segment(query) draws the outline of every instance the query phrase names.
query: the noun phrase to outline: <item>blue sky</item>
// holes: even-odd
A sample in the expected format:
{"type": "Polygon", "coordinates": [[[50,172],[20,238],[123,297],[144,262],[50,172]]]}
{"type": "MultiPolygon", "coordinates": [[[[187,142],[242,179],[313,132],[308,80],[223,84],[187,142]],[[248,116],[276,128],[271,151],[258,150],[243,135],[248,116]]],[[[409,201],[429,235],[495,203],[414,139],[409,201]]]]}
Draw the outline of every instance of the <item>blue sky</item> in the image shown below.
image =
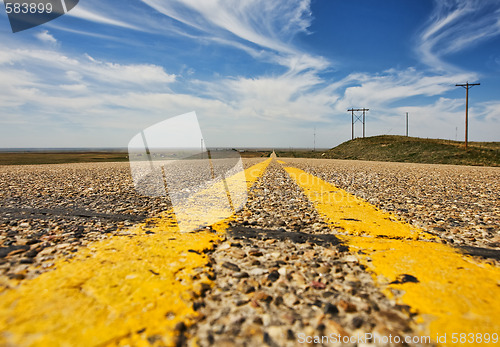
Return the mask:
{"type": "MultiPolygon", "coordinates": [[[[67,14],[41,26],[13,34],[3,7],[0,13],[0,147],[126,147],[130,139],[143,128],[177,115],[196,110],[208,146],[257,147],[312,147],[315,127],[317,147],[330,148],[351,138],[350,107],[368,107],[366,135],[405,134],[405,112],[410,114],[410,136],[464,140],[465,90],[454,85],[468,81],[482,84],[470,90],[469,141],[500,141],[500,3],[496,0],[272,0],[170,0],[83,0],[67,14]]],[[[355,135],[361,136],[361,126],[358,122],[355,135]]]]}

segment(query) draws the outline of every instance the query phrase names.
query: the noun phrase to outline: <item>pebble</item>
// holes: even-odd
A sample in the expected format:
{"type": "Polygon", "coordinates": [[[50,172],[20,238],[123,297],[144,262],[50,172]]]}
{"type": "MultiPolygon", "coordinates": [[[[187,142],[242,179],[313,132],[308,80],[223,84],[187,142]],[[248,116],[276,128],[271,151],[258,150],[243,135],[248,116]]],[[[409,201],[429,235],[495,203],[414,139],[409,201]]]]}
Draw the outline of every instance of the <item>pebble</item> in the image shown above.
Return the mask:
{"type": "Polygon", "coordinates": [[[240,270],[240,269],[236,264],[232,263],[226,261],[226,262],[223,263],[222,266],[233,271],[239,272],[240,270]]]}
{"type": "Polygon", "coordinates": [[[326,303],[324,309],[324,313],[326,314],[335,315],[339,313],[339,311],[336,305],[330,303],[326,303]]]}
{"type": "Polygon", "coordinates": [[[275,270],[274,270],[268,275],[267,279],[273,282],[274,282],[278,280],[280,276],[279,272],[275,270]]]}
{"type": "Polygon", "coordinates": [[[268,270],[260,268],[255,268],[250,270],[249,269],[248,273],[253,276],[260,276],[265,274],[268,273],[268,270]]]}

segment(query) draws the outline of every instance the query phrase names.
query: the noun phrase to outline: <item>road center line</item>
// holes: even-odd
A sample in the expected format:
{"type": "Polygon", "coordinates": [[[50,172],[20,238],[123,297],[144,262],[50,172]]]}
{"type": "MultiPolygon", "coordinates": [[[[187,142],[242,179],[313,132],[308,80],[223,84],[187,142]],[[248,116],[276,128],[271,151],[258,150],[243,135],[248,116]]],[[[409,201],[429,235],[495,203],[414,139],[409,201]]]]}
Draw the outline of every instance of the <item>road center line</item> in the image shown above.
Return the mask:
{"type": "MultiPolygon", "coordinates": [[[[74,258],[68,261],[63,259],[56,261],[54,270],[43,274],[32,280],[22,282],[17,288],[0,293],[0,345],[53,346],[71,345],[76,346],[120,345],[149,346],[151,342],[168,345],[175,344],[177,323],[191,324],[196,315],[191,302],[206,287],[211,285],[209,261],[204,251],[211,248],[221,240],[228,225],[229,218],[212,225],[213,231],[201,231],[193,233],[180,233],[172,210],[159,218],[153,218],[128,230],[125,234],[92,244],[78,252],[74,258]],[[194,281],[193,276],[200,278],[194,281]]],[[[271,158],[245,170],[246,183],[249,188],[264,172],[271,158]]]]}
{"type": "Polygon", "coordinates": [[[319,213],[332,224],[332,229],[340,229],[348,234],[337,236],[342,240],[355,252],[359,260],[371,271],[376,282],[387,296],[395,298],[399,302],[409,305],[418,315],[424,329],[423,333],[431,336],[435,341],[437,336],[447,334],[449,343],[453,334],[467,333],[500,333],[500,302],[497,298],[500,294],[500,269],[462,254],[450,246],[436,242],[437,238],[398,219],[393,215],[379,210],[365,201],[350,194],[317,177],[296,168],[284,167],[289,175],[304,190],[305,194],[314,204],[319,213]]]}

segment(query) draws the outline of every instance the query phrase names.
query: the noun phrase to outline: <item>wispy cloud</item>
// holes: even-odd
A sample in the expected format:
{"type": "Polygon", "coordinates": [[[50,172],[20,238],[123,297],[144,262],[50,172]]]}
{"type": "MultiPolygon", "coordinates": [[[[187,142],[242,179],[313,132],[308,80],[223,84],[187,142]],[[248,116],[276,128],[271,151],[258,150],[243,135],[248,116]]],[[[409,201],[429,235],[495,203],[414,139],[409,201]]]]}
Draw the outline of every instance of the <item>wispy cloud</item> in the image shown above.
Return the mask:
{"type": "MultiPolygon", "coordinates": [[[[138,3],[127,3],[128,12],[109,3],[93,0],[88,0],[69,12],[71,16],[95,23],[152,33],[161,36],[183,36],[193,40],[208,42],[223,46],[231,46],[247,53],[256,59],[279,64],[298,74],[305,69],[323,70],[331,64],[326,59],[303,52],[291,43],[298,33],[307,33],[313,19],[310,8],[310,0],[207,0],[203,1],[185,0],[164,1],[160,0],[138,0],[138,3]],[[153,16],[146,9],[153,9],[157,14],[153,16]]],[[[72,30],[76,33],[96,36],[100,34],[92,31],[72,30]]]]}
{"type": "Polygon", "coordinates": [[[424,29],[419,33],[417,49],[423,61],[430,66],[442,70],[457,70],[442,59],[447,55],[458,52],[496,36],[500,35],[500,2],[497,0],[435,0],[435,6],[432,14],[424,29]]]}
{"type": "Polygon", "coordinates": [[[260,0],[243,0],[239,1],[221,0],[209,0],[201,2],[194,0],[176,0],[167,2],[158,0],[141,0],[162,14],[197,30],[202,35],[225,44],[230,44],[237,48],[242,49],[253,56],[272,60],[296,72],[311,69],[322,70],[330,64],[322,57],[315,57],[299,50],[290,42],[297,34],[306,32],[311,23],[312,19],[310,8],[310,0],[278,0],[274,1],[260,0]],[[267,54],[262,53],[262,49],[268,50],[267,54]]]}
{"type": "Polygon", "coordinates": [[[122,86],[124,88],[131,86],[140,86],[147,89],[159,87],[175,81],[175,75],[166,73],[163,67],[151,64],[120,64],[102,61],[95,59],[88,55],[80,56],[70,56],[52,50],[34,49],[5,49],[2,57],[0,63],[8,64],[9,69],[4,69],[4,71],[23,70],[27,68],[34,73],[38,80],[44,80],[48,81],[59,80],[64,80],[64,76],[71,76],[83,80],[94,82],[98,82],[105,85],[109,83],[122,86]]]}
{"type": "Polygon", "coordinates": [[[338,88],[345,88],[344,96],[337,102],[336,107],[342,109],[366,105],[373,107],[389,108],[392,102],[399,101],[416,96],[436,96],[441,95],[454,88],[457,80],[474,80],[477,74],[471,73],[449,74],[431,74],[419,71],[413,68],[409,68],[405,70],[397,70],[393,69],[377,74],[356,73],[346,77],[342,84],[341,82],[338,88]]]}
{"type": "Polygon", "coordinates": [[[36,36],[40,41],[45,42],[51,44],[57,44],[57,40],[55,39],[53,35],[50,34],[46,29],[35,34],[35,38],[36,36]]]}
{"type": "Polygon", "coordinates": [[[158,0],[141,0],[160,12],[185,24],[204,32],[220,36],[221,30],[245,41],[280,52],[289,53],[293,51],[286,42],[299,32],[305,31],[310,24],[311,18],[309,7],[310,0],[283,0],[279,1],[253,0],[232,1],[222,0],[207,0],[202,2],[193,0],[176,0],[167,2],[158,0]]]}
{"type": "Polygon", "coordinates": [[[53,22],[51,22],[47,25],[54,29],[74,34],[87,36],[101,39],[111,41],[120,41],[124,40],[122,38],[118,38],[114,36],[106,35],[94,32],[86,31],[82,30],[78,30],[63,26],[57,24],[53,22]]]}
{"type": "Polygon", "coordinates": [[[487,101],[480,104],[471,108],[471,113],[474,117],[483,121],[484,122],[489,122],[496,126],[491,127],[491,131],[495,131],[500,128],[500,101],[487,101]]]}
{"type": "Polygon", "coordinates": [[[101,13],[112,13],[114,12],[102,11],[99,13],[87,9],[81,4],[78,5],[66,15],[82,19],[93,22],[109,25],[116,26],[124,28],[136,30],[140,30],[140,28],[136,26],[121,20],[113,18],[108,16],[101,13]]]}

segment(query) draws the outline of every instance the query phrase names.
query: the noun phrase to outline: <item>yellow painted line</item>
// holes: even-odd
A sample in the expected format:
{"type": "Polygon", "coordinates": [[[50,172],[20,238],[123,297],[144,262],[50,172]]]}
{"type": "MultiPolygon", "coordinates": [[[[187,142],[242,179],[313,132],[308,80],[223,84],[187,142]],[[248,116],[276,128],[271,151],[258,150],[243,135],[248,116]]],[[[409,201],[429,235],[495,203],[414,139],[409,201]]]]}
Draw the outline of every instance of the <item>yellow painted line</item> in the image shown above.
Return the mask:
{"type": "Polygon", "coordinates": [[[425,232],[397,219],[394,215],[381,211],[364,201],[316,177],[296,168],[284,168],[304,191],[306,195],[314,204],[319,213],[334,227],[340,227],[350,235],[339,235],[340,239],[354,249],[359,259],[373,274],[374,279],[382,288],[385,294],[391,297],[394,289],[402,291],[403,295],[395,298],[400,302],[408,305],[418,314],[425,333],[435,340],[437,335],[442,336],[446,333],[448,345],[452,340],[452,336],[459,337],[464,333],[487,334],[500,333],[500,268],[479,261],[459,253],[452,247],[436,242],[429,242],[425,232]],[[409,282],[401,283],[404,275],[410,275],[417,279],[418,283],[409,282]]]}
{"type": "MultiPolygon", "coordinates": [[[[175,211],[178,223],[181,230],[188,231],[196,230],[204,226],[213,224],[232,215],[235,209],[242,208],[247,196],[248,185],[254,184],[252,180],[248,180],[246,171],[261,174],[265,169],[272,159],[267,160],[249,169],[242,171],[227,178],[223,181],[219,180],[211,186],[196,194],[189,198],[182,204],[175,206],[175,211]],[[227,193],[230,192],[231,204],[227,193]]],[[[259,177],[255,175],[247,174],[251,177],[259,177]]]]}
{"type": "Polygon", "coordinates": [[[318,208],[325,209],[330,216],[335,216],[329,219],[333,227],[346,230],[352,235],[363,235],[377,237],[423,240],[437,239],[436,237],[421,230],[403,221],[399,220],[392,214],[380,210],[365,201],[314,176],[307,174],[299,169],[285,168],[292,178],[298,182],[301,187],[305,189],[310,199],[323,202],[318,208]]]}
{"type": "Polygon", "coordinates": [[[247,183],[247,188],[250,189],[255,182],[259,177],[261,177],[265,170],[272,160],[271,158],[270,158],[258,164],[252,166],[245,170],[245,172],[247,183]]]}
{"type": "MultiPolygon", "coordinates": [[[[212,226],[215,232],[203,231],[192,233],[180,233],[172,211],[159,218],[150,220],[127,231],[128,235],[114,237],[110,239],[93,243],[80,251],[70,261],[58,260],[53,271],[45,273],[32,280],[22,282],[17,288],[0,293],[0,346],[131,346],[174,345],[176,337],[175,326],[182,321],[189,326],[197,316],[192,307],[193,297],[203,289],[203,283],[210,285],[208,259],[203,250],[211,249],[223,236],[228,220],[222,221],[212,226]],[[192,278],[198,274],[198,281],[192,278]]],[[[245,170],[246,185],[251,186],[263,173],[271,160],[267,160],[245,170]]]]}

